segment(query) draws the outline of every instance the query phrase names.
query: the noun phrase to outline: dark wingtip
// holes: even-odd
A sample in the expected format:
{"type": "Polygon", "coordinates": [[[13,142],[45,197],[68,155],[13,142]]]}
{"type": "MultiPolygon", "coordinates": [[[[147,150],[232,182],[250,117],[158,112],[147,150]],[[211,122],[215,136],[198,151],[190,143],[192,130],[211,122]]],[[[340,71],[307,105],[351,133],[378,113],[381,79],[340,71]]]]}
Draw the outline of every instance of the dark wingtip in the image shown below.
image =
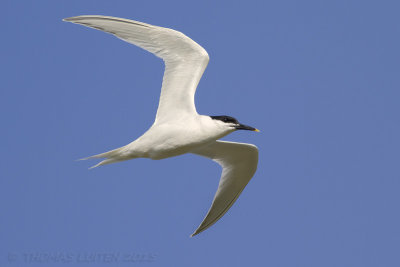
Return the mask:
{"type": "Polygon", "coordinates": [[[190,239],[191,238],[199,234],[201,232],[194,232],[194,233],[190,235],[190,239]]]}

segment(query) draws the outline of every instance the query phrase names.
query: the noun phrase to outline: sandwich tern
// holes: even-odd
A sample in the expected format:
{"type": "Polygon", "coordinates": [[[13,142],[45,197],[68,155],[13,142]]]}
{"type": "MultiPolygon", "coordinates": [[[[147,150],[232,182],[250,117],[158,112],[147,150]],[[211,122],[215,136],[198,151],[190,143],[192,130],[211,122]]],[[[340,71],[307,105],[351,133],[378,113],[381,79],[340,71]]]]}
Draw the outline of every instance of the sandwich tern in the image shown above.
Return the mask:
{"type": "Polygon", "coordinates": [[[91,168],[103,165],[138,158],[148,158],[156,160],[191,153],[211,159],[222,166],[222,173],[218,187],[210,208],[203,221],[191,236],[196,235],[210,227],[224,215],[237,199],[256,171],[258,162],[258,150],[256,146],[251,144],[232,142],[217,140],[237,130],[259,131],[257,129],[240,123],[235,118],[228,116],[211,116],[199,115],[196,110],[194,102],[195,91],[202,75],[209,61],[209,56],[205,49],[181,32],[136,21],[108,16],[88,15],[64,18],[63,20],[100,30],[114,35],[118,38],[142,48],[163,59],[165,67],[160,98],[155,120],[152,126],[139,138],[125,146],[103,153],[89,157],[84,159],[100,158],[105,159],[91,168]]]}

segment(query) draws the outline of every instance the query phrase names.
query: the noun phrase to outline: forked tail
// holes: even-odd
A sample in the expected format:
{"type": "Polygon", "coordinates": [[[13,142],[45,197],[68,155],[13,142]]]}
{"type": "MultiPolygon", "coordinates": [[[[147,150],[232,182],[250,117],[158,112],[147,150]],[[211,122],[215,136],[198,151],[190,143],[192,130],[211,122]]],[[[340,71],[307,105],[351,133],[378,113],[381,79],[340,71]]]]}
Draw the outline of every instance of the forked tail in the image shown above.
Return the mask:
{"type": "Polygon", "coordinates": [[[124,157],[122,152],[125,150],[125,146],[103,153],[84,158],[83,158],[79,160],[84,160],[100,158],[104,158],[106,159],[93,166],[88,169],[92,169],[99,166],[100,166],[117,162],[123,161],[129,159],[126,157],[124,157]]]}

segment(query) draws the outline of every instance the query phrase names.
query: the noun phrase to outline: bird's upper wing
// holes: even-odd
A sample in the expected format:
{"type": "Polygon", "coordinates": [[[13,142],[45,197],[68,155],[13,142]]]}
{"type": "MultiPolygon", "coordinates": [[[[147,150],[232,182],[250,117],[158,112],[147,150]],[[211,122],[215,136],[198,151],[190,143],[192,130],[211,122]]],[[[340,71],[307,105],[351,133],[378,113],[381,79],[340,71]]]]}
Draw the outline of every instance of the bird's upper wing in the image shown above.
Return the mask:
{"type": "Polygon", "coordinates": [[[212,159],[223,167],[222,173],[218,188],[211,206],[206,216],[196,231],[192,235],[192,236],[196,235],[205,230],[221,218],[229,209],[234,203],[254,174],[257,168],[258,160],[258,150],[256,146],[250,144],[220,141],[215,141],[214,143],[191,152],[211,159],[212,159]]]}
{"type": "Polygon", "coordinates": [[[195,90],[208,63],[209,57],[205,49],[189,38],[182,33],[174,30],[131,20],[105,16],[91,15],[72,17],[63,20],[108,32],[125,41],[138,46],[150,52],[163,59],[165,63],[165,70],[159,104],[156,117],[156,122],[159,121],[173,120],[176,116],[191,115],[197,114],[194,101],[195,90]]]}

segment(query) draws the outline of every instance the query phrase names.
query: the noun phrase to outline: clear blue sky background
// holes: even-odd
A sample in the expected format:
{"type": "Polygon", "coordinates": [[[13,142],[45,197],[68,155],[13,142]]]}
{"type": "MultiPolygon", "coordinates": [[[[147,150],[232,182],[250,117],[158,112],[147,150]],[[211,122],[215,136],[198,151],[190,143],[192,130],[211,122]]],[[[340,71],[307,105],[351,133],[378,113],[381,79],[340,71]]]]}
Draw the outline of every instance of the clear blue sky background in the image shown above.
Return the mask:
{"type": "Polygon", "coordinates": [[[58,266],[56,259],[26,259],[27,254],[72,256],[63,266],[269,266],[275,267],[400,266],[399,166],[400,64],[400,5],[398,1],[294,1],[189,1],[185,0],[141,1],[70,0],[16,1],[6,0],[1,3],[1,71],[0,111],[1,121],[0,238],[1,266],[58,266]],[[85,14],[97,14],[124,17],[180,30],[203,46],[210,55],[210,63],[195,95],[199,113],[213,115],[227,114],[260,129],[262,133],[236,132],[225,139],[256,144],[261,149],[258,171],[232,209],[213,227],[194,238],[189,238],[207,211],[219,181],[220,167],[207,159],[189,155],[158,161],[139,159],[87,171],[94,162],[78,162],[74,159],[106,151],[128,143],[139,136],[152,124],[157,106],[163,71],[162,61],[148,53],[102,32],[63,22],[62,18],[85,14]],[[152,262],[142,263],[121,261],[107,264],[98,259],[94,262],[79,262],[77,256],[85,254],[117,253],[147,257],[152,262]]]}

